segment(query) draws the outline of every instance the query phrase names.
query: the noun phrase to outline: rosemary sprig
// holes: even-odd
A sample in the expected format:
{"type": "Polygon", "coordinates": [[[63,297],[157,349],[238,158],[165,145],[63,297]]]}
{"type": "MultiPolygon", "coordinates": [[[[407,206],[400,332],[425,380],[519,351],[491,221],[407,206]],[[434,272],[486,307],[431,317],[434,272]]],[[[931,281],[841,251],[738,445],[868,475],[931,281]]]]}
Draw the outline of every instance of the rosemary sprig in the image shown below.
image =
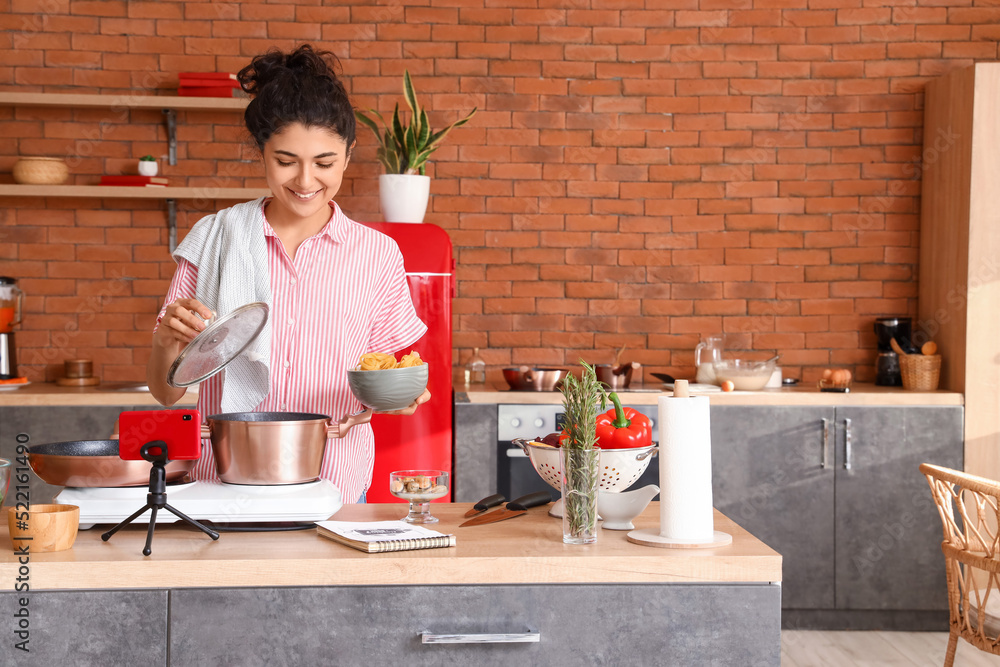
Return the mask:
{"type": "Polygon", "coordinates": [[[581,360],[582,372],[578,381],[571,373],[564,379],[562,388],[565,423],[564,427],[568,436],[567,441],[561,446],[578,449],[592,449],[597,441],[596,432],[596,418],[607,402],[607,393],[597,379],[594,367],[581,360]]]}
{"type": "Polygon", "coordinates": [[[583,370],[578,381],[571,373],[565,378],[562,389],[565,416],[564,429],[568,436],[562,444],[562,450],[564,510],[564,541],[574,543],[586,543],[596,540],[597,513],[596,509],[599,475],[599,450],[595,450],[596,436],[596,420],[599,413],[606,406],[607,394],[597,379],[594,367],[581,360],[583,370]]]}

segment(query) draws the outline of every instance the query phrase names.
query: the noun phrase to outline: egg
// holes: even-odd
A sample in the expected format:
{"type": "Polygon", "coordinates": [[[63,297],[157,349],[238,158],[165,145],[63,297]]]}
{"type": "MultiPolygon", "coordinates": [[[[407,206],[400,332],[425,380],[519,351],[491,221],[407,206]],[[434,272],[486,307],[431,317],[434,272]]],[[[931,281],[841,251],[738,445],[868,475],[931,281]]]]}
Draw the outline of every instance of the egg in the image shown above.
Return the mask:
{"type": "Polygon", "coordinates": [[[924,355],[933,355],[937,353],[938,346],[932,341],[927,341],[921,348],[921,353],[924,355]]]}
{"type": "Polygon", "coordinates": [[[822,375],[822,379],[825,380],[830,380],[833,372],[833,370],[828,368],[823,371],[822,375]]]}
{"type": "Polygon", "coordinates": [[[735,383],[731,380],[726,380],[721,383],[721,387],[722,391],[727,392],[731,392],[735,390],[735,383]]]}
{"type": "Polygon", "coordinates": [[[831,372],[829,379],[828,377],[829,382],[838,387],[845,386],[850,382],[851,376],[850,370],[842,369],[836,369],[831,372]]]}

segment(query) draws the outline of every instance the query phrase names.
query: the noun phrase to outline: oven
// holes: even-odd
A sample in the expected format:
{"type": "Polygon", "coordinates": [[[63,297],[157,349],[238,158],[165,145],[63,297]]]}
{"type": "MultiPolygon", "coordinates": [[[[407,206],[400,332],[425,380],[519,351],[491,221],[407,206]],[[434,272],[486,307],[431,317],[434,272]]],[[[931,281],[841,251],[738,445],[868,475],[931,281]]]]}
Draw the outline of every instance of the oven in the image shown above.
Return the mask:
{"type": "MultiPolygon", "coordinates": [[[[501,403],[498,407],[497,442],[497,492],[511,500],[535,491],[549,491],[554,501],[560,497],[560,493],[544,482],[534,469],[528,457],[512,440],[516,438],[533,439],[561,430],[564,413],[562,404],[507,405],[501,403]]],[[[652,423],[653,441],[658,442],[657,405],[629,406],[648,417],[652,423]]],[[[650,484],[658,484],[658,462],[654,460],[632,488],[638,488],[650,484]]]]}

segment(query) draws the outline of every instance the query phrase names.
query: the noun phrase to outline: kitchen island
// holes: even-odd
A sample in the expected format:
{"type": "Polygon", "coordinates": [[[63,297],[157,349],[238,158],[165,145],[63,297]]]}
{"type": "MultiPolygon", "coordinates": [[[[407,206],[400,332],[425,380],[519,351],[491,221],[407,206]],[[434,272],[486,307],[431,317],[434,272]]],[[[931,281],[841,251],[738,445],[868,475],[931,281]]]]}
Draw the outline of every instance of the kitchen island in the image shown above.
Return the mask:
{"type": "MultiPolygon", "coordinates": [[[[457,547],[369,555],[322,538],[313,530],[279,533],[224,533],[218,543],[185,526],[157,526],[151,558],[141,556],[145,527],[129,527],[103,543],[98,530],[81,531],[71,551],[31,555],[24,575],[5,530],[0,533],[0,617],[10,626],[1,629],[0,664],[181,664],[367,664],[392,662],[409,665],[472,664],[686,664],[779,665],[780,657],[781,556],[718,512],[715,527],[734,536],[732,546],[715,549],[657,549],[628,543],[625,532],[601,530],[597,544],[572,547],[561,542],[561,523],[537,507],[526,515],[492,525],[459,528],[469,504],[435,504],[436,530],[457,535],[457,547]],[[15,650],[16,612],[29,609],[30,655],[15,650]],[[463,635],[468,643],[425,643],[433,636],[463,635]],[[14,592],[19,576],[28,576],[30,592],[14,592]],[[481,643],[499,633],[506,642],[481,643]]],[[[406,514],[404,504],[346,505],[334,519],[363,521],[399,519],[406,514]]],[[[658,528],[659,508],[655,502],[635,522],[637,528],[658,528]]]]}

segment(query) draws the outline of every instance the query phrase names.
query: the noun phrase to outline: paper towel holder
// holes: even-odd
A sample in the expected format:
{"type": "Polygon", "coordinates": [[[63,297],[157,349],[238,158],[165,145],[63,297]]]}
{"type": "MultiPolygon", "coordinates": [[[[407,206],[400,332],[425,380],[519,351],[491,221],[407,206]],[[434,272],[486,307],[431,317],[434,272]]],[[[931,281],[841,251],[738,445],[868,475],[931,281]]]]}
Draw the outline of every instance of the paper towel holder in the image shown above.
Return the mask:
{"type": "MultiPolygon", "coordinates": [[[[732,543],[732,535],[719,531],[713,531],[712,539],[705,541],[689,539],[665,537],[658,530],[648,529],[638,529],[627,533],[627,541],[641,545],[662,548],[681,548],[685,549],[698,548],[713,548],[727,546],[732,543]]],[[[689,393],[688,381],[684,380],[676,380],[674,387],[674,398],[689,398],[689,393]]]]}
{"type": "Polygon", "coordinates": [[[628,532],[626,537],[629,542],[651,547],[684,549],[701,548],[712,548],[728,546],[732,543],[732,536],[726,532],[714,531],[712,540],[703,542],[687,539],[679,539],[664,537],[655,529],[639,529],[628,532]]]}

